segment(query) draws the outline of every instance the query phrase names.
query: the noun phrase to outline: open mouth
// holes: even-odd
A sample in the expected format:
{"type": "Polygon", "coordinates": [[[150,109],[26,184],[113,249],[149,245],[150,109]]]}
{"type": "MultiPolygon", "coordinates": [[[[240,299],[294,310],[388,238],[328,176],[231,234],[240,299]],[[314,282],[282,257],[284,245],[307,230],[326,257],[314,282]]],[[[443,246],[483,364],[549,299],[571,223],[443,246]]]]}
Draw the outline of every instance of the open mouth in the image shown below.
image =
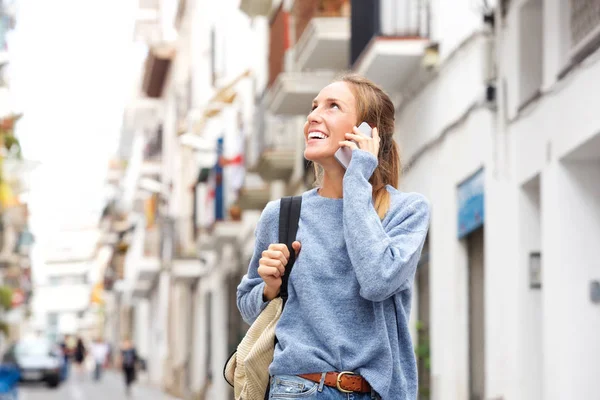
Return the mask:
{"type": "Polygon", "coordinates": [[[322,132],[318,131],[310,131],[308,135],[308,140],[313,139],[326,139],[328,136],[322,132]]]}

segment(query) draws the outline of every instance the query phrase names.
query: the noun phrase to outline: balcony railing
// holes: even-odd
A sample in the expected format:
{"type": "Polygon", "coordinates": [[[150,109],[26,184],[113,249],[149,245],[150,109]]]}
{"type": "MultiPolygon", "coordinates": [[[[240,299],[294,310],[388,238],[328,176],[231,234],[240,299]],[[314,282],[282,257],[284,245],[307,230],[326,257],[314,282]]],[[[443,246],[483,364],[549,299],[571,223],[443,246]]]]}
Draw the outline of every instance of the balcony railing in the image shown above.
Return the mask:
{"type": "Polygon", "coordinates": [[[300,133],[291,128],[289,124],[286,124],[286,117],[280,117],[267,114],[265,104],[260,104],[255,116],[253,135],[246,147],[245,154],[248,168],[253,171],[259,162],[262,155],[265,151],[282,150],[293,150],[297,141],[295,140],[300,133]]]}
{"type": "Polygon", "coordinates": [[[351,0],[351,32],[350,61],[351,67],[356,63],[373,38],[379,37],[402,38],[427,38],[429,34],[429,6],[427,0],[374,0],[370,1],[358,0],[351,0]]]}

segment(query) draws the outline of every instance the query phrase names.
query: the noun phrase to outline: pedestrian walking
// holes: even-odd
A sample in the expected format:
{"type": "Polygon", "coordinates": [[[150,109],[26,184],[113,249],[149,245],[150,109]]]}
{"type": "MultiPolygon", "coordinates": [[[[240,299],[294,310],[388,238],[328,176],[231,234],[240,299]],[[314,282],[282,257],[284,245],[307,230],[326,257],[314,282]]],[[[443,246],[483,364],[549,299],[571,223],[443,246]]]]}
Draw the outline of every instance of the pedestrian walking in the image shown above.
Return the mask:
{"type": "Polygon", "coordinates": [[[131,396],[131,387],[133,383],[136,379],[136,367],[138,359],[137,352],[133,344],[129,339],[125,339],[122,344],[121,349],[121,366],[123,371],[125,382],[126,394],[128,397],[131,396]]]}
{"type": "Polygon", "coordinates": [[[73,360],[75,364],[76,373],[79,378],[83,378],[85,371],[85,360],[87,356],[87,349],[85,346],[82,338],[78,337],[75,347],[73,351],[73,360]]]}
{"type": "Polygon", "coordinates": [[[60,343],[60,346],[62,354],[63,362],[62,366],[61,375],[62,380],[68,379],[70,370],[70,366],[73,350],[70,345],[70,340],[69,335],[65,335],[63,339],[60,343]]]}
{"type": "Polygon", "coordinates": [[[94,368],[94,380],[99,381],[101,378],[104,366],[107,361],[107,358],[109,350],[109,346],[102,338],[98,337],[93,343],[91,347],[91,352],[95,363],[94,368]]]}
{"type": "Polygon", "coordinates": [[[271,300],[278,296],[291,250],[298,254],[287,284],[288,298],[275,330],[277,341],[270,368],[269,399],[354,399],[415,400],[417,396],[417,367],[408,326],[415,272],[428,229],[430,211],[428,202],[421,194],[398,191],[400,172],[399,150],[393,138],[395,108],[388,95],[371,81],[355,74],[348,74],[322,89],[314,100],[304,128],[305,158],[315,164],[317,183],[315,188],[303,193],[298,232],[291,249],[278,242],[279,200],[270,202],[264,209],[256,228],[255,250],[247,272],[237,289],[237,303],[245,322],[252,323],[271,300]],[[351,150],[351,160],[346,169],[335,155],[340,148],[351,150]],[[372,128],[371,135],[364,134],[357,127],[364,121],[372,128]]]}

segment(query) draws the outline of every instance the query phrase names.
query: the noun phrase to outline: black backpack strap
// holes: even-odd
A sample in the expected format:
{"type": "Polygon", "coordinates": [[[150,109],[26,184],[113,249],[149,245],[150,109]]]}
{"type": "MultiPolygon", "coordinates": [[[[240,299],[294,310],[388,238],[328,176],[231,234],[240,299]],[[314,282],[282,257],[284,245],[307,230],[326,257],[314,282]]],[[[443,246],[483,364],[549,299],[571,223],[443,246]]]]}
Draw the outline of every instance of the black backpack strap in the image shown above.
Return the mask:
{"type": "Polygon", "coordinates": [[[279,243],[285,243],[287,246],[290,253],[290,257],[286,266],[285,273],[282,279],[282,283],[280,291],[280,295],[285,306],[288,296],[288,280],[295,262],[295,252],[291,244],[296,240],[296,236],[298,228],[302,200],[302,196],[295,196],[281,198],[279,224],[279,243]]]}
{"type": "MultiPolygon", "coordinates": [[[[279,231],[278,242],[286,244],[290,253],[290,257],[286,266],[285,272],[282,278],[282,284],[280,290],[280,295],[283,301],[284,307],[288,297],[288,280],[296,259],[294,250],[291,244],[295,241],[298,228],[302,199],[301,195],[292,197],[283,197],[280,202],[279,231]]],[[[270,386],[268,383],[265,395],[263,400],[268,400],[270,396],[270,386]]],[[[275,336],[275,343],[279,342],[275,336]]]]}

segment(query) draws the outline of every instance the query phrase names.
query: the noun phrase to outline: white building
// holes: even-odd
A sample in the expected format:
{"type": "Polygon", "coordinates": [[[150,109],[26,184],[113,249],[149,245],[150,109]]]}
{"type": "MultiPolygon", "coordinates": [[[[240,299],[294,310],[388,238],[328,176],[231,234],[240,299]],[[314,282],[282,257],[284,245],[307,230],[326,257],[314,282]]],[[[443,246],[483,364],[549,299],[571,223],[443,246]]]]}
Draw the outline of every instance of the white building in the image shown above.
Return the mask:
{"type": "Polygon", "coordinates": [[[377,7],[366,1],[294,1],[248,0],[213,3],[198,1],[154,3],[154,24],[147,32],[163,32],[146,40],[151,52],[139,85],[146,93],[136,107],[138,118],[125,117],[126,130],[157,135],[133,141],[134,155],[128,168],[124,194],[130,216],[141,223],[132,234],[119,297],[131,309],[123,319],[149,359],[150,380],[176,394],[228,399],[229,389],[221,378],[223,364],[245,331],[235,305],[235,288],[246,269],[253,250],[253,228],[267,200],[302,192],[312,184],[312,170],[303,158],[302,128],[312,98],[341,70],[350,69],[365,75],[383,87],[397,104],[396,126],[404,167],[401,190],[425,193],[433,205],[430,232],[417,276],[411,327],[417,348],[422,399],[542,399],[593,398],[597,392],[594,377],[599,375],[600,279],[593,251],[600,235],[600,162],[600,118],[594,109],[600,71],[596,65],[598,41],[597,2],[524,0],[494,4],[464,0],[441,2],[380,0],[377,7]],[[145,141],[161,136],[160,170],[151,168],[141,151],[145,141]],[[154,245],[150,264],[139,253],[152,232],[147,222],[159,214],[160,245],[154,245]],[[242,140],[245,176],[240,189],[238,157],[242,140]],[[220,154],[231,163],[216,167],[220,154]],[[155,211],[144,216],[144,203],[155,211]]]}
{"type": "Polygon", "coordinates": [[[416,319],[423,321],[430,340],[431,372],[421,371],[422,382],[430,386],[433,399],[534,399],[593,398],[597,392],[593,377],[598,375],[598,344],[593,338],[598,330],[597,284],[599,277],[591,250],[599,232],[597,175],[599,150],[597,136],[599,119],[592,111],[592,98],[597,81],[594,64],[597,41],[597,22],[586,19],[597,4],[557,1],[519,1],[495,10],[474,10],[470,1],[432,4],[430,40],[438,44],[440,57],[435,73],[406,81],[404,87],[388,87],[385,77],[372,76],[391,93],[403,93],[397,116],[398,136],[408,168],[404,176],[403,189],[423,192],[431,201],[433,209],[429,238],[417,283],[416,319]]]}
{"type": "Polygon", "coordinates": [[[34,250],[35,276],[35,290],[32,302],[32,320],[31,327],[36,331],[42,333],[55,341],[66,335],[81,335],[88,339],[98,335],[99,309],[92,306],[92,289],[101,276],[111,253],[110,248],[99,246],[100,232],[97,228],[88,230],[64,231],[56,235],[51,242],[39,244],[34,250]]]}

